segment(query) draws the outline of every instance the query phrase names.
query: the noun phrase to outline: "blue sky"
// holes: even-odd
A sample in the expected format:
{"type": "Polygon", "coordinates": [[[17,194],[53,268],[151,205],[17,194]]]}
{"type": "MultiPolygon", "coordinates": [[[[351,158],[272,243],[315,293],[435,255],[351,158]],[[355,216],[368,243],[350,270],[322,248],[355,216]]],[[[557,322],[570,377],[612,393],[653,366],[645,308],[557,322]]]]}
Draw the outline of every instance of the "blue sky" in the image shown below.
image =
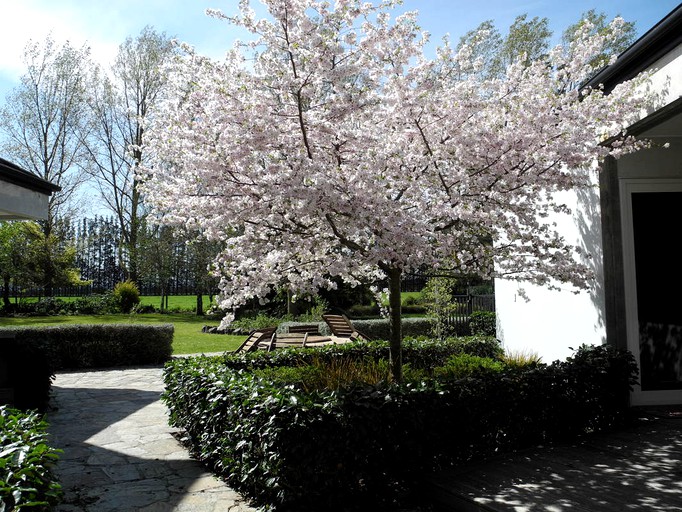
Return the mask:
{"type": "MultiPolygon", "coordinates": [[[[243,37],[223,22],[207,17],[204,13],[206,8],[218,8],[228,13],[235,12],[238,0],[0,0],[3,24],[0,39],[0,101],[4,101],[5,94],[17,84],[22,71],[21,52],[28,40],[41,40],[50,32],[56,40],[70,40],[76,47],[88,43],[96,60],[106,64],[112,60],[120,43],[128,36],[136,36],[146,24],[194,46],[201,53],[219,59],[235,38],[243,37]]],[[[454,41],[484,20],[492,19],[503,33],[517,15],[527,13],[531,16],[548,17],[557,41],[566,26],[577,21],[582,13],[592,8],[605,13],[611,18],[619,14],[629,21],[635,21],[638,35],[643,34],[679,4],[677,0],[529,0],[522,1],[500,0],[405,0],[401,10],[419,10],[421,27],[432,34],[432,41],[437,44],[445,33],[449,33],[454,41]]]]}

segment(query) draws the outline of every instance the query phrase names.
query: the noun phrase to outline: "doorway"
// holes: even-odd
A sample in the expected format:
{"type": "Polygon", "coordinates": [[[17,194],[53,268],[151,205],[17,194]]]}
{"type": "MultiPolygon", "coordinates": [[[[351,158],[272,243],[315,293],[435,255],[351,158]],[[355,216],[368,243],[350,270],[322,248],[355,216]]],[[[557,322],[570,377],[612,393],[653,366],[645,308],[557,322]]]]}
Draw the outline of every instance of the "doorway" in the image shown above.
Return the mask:
{"type": "Polygon", "coordinates": [[[633,405],[657,404],[682,402],[682,301],[678,298],[682,290],[682,255],[679,249],[682,232],[682,180],[645,180],[634,179],[621,181],[623,216],[623,255],[625,286],[627,346],[637,359],[640,371],[640,383],[633,393],[633,405]]]}

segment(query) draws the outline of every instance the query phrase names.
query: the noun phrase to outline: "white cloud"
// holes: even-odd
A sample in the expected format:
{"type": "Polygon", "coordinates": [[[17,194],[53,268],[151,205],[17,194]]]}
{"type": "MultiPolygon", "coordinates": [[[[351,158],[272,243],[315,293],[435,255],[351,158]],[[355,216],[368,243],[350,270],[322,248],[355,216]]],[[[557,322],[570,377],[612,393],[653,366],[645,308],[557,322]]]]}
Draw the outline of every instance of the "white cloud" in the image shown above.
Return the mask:
{"type": "Polygon", "coordinates": [[[0,74],[5,81],[17,82],[25,68],[22,59],[24,48],[29,41],[42,41],[49,33],[59,44],[68,40],[74,47],[80,47],[87,43],[90,47],[93,58],[99,62],[108,63],[115,56],[118,46],[126,36],[126,24],[121,22],[119,12],[98,2],[80,2],[72,0],[24,0],[20,2],[3,0],[0,8],[2,12],[3,28],[0,32],[0,74]]]}

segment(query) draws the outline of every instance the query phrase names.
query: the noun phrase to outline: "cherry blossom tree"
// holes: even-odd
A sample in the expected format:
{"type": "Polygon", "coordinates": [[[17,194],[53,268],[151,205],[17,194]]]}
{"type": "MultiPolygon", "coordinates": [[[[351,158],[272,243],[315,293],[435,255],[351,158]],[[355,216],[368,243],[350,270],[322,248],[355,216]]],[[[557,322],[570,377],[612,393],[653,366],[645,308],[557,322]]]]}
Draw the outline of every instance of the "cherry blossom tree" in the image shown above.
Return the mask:
{"type": "MultiPolygon", "coordinates": [[[[247,0],[240,3],[240,14],[230,17],[214,10],[210,14],[252,32],[253,42],[236,44],[219,63],[189,51],[174,70],[174,97],[149,127],[148,148],[155,161],[140,174],[146,199],[161,222],[200,228],[209,238],[227,242],[214,263],[220,277],[221,306],[228,310],[257,296],[264,300],[276,288],[311,294],[340,278],[351,285],[367,281],[388,283],[393,377],[401,379],[400,281],[403,274],[425,265],[438,270],[506,277],[551,286],[567,282],[579,289],[588,287],[592,276],[580,259],[580,249],[565,241],[549,220],[553,213],[567,210],[553,198],[556,191],[589,186],[589,174],[596,159],[633,151],[643,146],[623,132],[649,97],[638,87],[643,79],[618,86],[612,93],[574,87],[596,71],[589,64],[608,42],[601,36],[590,35],[587,22],[568,48],[553,48],[542,61],[512,63],[502,78],[483,80],[467,44],[454,51],[446,41],[433,59],[423,54],[428,35],[419,31],[416,11],[391,17],[395,1],[374,5],[360,1],[264,0],[270,16],[257,20],[247,0]]],[[[622,21],[614,20],[610,34],[617,34],[622,21]]]]}

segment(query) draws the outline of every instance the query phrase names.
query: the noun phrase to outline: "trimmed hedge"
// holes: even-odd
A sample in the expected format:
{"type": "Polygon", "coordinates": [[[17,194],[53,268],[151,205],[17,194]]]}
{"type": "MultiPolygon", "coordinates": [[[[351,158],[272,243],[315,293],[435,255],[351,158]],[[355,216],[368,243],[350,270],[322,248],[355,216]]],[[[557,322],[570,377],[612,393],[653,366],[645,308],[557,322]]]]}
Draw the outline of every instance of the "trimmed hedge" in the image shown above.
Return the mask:
{"type": "MultiPolygon", "coordinates": [[[[305,392],[297,383],[302,374],[289,366],[300,365],[309,358],[376,358],[382,350],[381,344],[357,344],[349,346],[275,351],[269,354],[176,360],[166,365],[164,399],[171,412],[171,424],[185,429],[194,453],[240,492],[276,510],[366,510],[386,506],[423,473],[443,464],[464,461],[536,443],[568,438],[620,425],[627,417],[629,387],[634,383],[637,367],[631,354],[604,347],[581,347],[571,359],[549,365],[535,364],[523,369],[501,369],[491,363],[466,378],[453,378],[453,373],[446,371],[447,378],[408,382],[401,385],[382,383],[375,385],[360,384],[339,389],[305,392]],[[276,378],[267,378],[268,373],[252,369],[285,366],[276,378]]],[[[446,363],[445,353],[456,348],[453,342],[438,350],[435,343],[413,343],[405,349],[405,361],[413,368],[432,368],[446,363]]],[[[479,350],[484,343],[472,342],[473,353],[479,350]]],[[[467,354],[465,342],[456,349],[467,354]]]]}
{"type": "Polygon", "coordinates": [[[79,369],[158,364],[169,360],[172,353],[173,325],[100,324],[96,325],[72,325],[10,328],[1,328],[0,332],[14,335],[14,340],[6,340],[9,348],[7,355],[12,361],[10,369],[14,388],[14,405],[21,409],[33,409],[46,410],[54,372],[61,369],[79,369]]]}
{"type": "Polygon", "coordinates": [[[36,412],[25,413],[0,405],[0,510],[21,510],[28,508],[35,510],[47,510],[59,503],[62,493],[61,488],[52,472],[52,466],[57,462],[59,450],[52,449],[47,443],[47,425],[36,412]]]}
{"type": "MultiPolygon", "coordinates": [[[[368,319],[364,320],[353,320],[353,325],[361,332],[374,339],[383,340],[388,340],[390,336],[390,324],[388,319],[368,319]]],[[[425,317],[423,318],[402,318],[402,331],[403,337],[409,337],[428,336],[431,332],[433,320],[425,317]]]]}
{"type": "Polygon", "coordinates": [[[21,345],[29,344],[39,347],[48,353],[55,369],[79,369],[154,364],[163,363],[171,358],[174,328],[172,324],[156,325],[128,324],[72,324],[74,325],[8,328],[0,329],[14,334],[17,342],[21,345]]]}
{"type": "MultiPolygon", "coordinates": [[[[390,336],[390,325],[388,319],[355,319],[351,322],[357,330],[376,340],[388,340],[390,336]]],[[[402,329],[404,337],[411,337],[428,336],[431,332],[433,320],[425,317],[423,318],[402,318],[402,329]]],[[[279,332],[288,332],[289,327],[293,325],[299,325],[313,323],[311,322],[284,322],[279,324],[278,329],[279,332]]],[[[319,330],[322,335],[331,335],[330,327],[324,322],[319,322],[319,330]]]]}

